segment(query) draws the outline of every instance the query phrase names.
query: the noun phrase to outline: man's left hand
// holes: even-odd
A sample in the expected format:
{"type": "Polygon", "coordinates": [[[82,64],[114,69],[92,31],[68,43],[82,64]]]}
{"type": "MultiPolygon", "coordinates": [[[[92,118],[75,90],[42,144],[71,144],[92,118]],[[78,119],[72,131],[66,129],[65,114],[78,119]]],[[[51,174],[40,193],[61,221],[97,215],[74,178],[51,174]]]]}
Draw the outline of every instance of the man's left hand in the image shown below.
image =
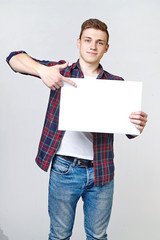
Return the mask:
{"type": "Polygon", "coordinates": [[[138,130],[140,130],[140,132],[141,134],[147,122],[147,117],[149,116],[145,113],[141,111],[136,111],[138,112],[132,112],[129,117],[132,124],[133,123],[135,125],[138,130]]]}

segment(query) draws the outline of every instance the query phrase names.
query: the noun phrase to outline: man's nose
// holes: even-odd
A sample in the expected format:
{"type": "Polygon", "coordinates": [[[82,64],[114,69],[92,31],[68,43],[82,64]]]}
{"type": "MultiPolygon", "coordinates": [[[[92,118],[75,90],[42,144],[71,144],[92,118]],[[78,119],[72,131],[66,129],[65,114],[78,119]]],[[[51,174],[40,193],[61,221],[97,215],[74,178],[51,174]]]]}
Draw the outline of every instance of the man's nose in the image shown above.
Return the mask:
{"type": "Polygon", "coordinates": [[[91,42],[91,44],[90,48],[95,50],[96,48],[96,42],[91,42]]]}

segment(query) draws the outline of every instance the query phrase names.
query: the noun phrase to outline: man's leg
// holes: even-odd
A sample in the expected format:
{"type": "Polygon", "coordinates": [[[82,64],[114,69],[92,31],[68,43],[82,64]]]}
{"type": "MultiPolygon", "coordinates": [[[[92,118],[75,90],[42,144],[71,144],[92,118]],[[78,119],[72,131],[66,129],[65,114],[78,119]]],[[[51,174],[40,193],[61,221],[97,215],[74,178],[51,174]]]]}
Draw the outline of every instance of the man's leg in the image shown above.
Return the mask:
{"type": "MultiPolygon", "coordinates": [[[[96,187],[95,188],[93,180],[86,188],[86,189],[83,194],[84,208],[84,213],[85,229],[87,237],[87,240],[107,240],[107,236],[106,232],[110,217],[113,197],[114,181],[112,180],[111,182],[101,187],[96,187]]],[[[88,169],[88,175],[92,178],[93,173],[94,169],[88,169]]]]}
{"type": "Polygon", "coordinates": [[[52,165],[51,170],[49,185],[49,207],[50,225],[50,229],[49,240],[69,240],[72,234],[72,230],[74,222],[76,205],[82,193],[82,179],[79,178],[78,168],[73,165],[75,164],[65,160],[62,156],[56,156],[52,165]]]}

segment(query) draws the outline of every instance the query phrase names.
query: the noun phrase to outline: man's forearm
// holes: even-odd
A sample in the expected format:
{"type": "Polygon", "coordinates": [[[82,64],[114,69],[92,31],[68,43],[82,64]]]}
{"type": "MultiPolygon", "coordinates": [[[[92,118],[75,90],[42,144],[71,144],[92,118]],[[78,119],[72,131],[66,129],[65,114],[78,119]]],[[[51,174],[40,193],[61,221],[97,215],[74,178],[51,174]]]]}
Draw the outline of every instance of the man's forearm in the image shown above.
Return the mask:
{"type": "Polygon", "coordinates": [[[18,51],[20,52],[12,52],[6,59],[12,69],[16,72],[17,72],[34,76],[41,78],[45,85],[51,89],[54,90],[58,89],[63,86],[63,81],[67,82],[72,85],[76,87],[76,83],[66,77],[63,76],[63,73],[61,76],[61,71],[66,68],[67,68],[68,64],[69,63],[62,60],[58,62],[54,62],[43,60],[32,59],[27,53],[23,51],[18,51]]]}
{"type": "Polygon", "coordinates": [[[40,69],[44,66],[43,65],[39,63],[34,60],[29,56],[25,53],[22,53],[18,54],[12,57],[9,61],[9,63],[12,69],[16,72],[32,75],[39,77],[40,77],[39,73],[40,69]]]}

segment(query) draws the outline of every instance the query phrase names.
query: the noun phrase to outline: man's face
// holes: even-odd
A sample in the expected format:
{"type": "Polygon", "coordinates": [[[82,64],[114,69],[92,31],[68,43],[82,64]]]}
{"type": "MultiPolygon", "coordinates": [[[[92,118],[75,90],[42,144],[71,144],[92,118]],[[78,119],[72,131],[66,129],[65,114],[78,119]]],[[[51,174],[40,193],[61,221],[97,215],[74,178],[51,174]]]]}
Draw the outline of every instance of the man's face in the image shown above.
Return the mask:
{"type": "Polygon", "coordinates": [[[87,29],[85,29],[82,34],[81,39],[78,39],[77,41],[77,45],[80,51],[80,60],[82,60],[87,63],[92,64],[99,64],[100,60],[103,56],[103,54],[107,52],[109,46],[107,43],[107,34],[103,31],[91,28],[87,29]]]}

